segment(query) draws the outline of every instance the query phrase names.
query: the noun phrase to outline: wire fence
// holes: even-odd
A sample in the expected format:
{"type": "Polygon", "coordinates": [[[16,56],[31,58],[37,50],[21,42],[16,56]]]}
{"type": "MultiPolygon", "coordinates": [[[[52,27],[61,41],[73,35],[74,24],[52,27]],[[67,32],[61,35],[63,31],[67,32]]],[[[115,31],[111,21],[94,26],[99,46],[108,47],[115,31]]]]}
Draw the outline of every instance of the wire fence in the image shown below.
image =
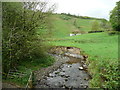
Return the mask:
{"type": "MultiPolygon", "coordinates": [[[[9,70],[9,72],[8,73],[3,73],[3,72],[1,72],[4,75],[6,76],[7,79],[11,79],[12,80],[12,79],[18,79],[19,78],[20,81],[21,81],[21,79],[26,79],[26,82],[25,81],[26,84],[25,87],[24,87],[25,89],[33,88],[34,85],[33,84],[34,84],[34,74],[33,71],[29,72],[29,73],[26,73],[26,72],[21,72],[16,70],[9,70]],[[27,77],[27,78],[26,78],[27,77]],[[27,82],[27,83],[26,83],[27,82]]],[[[22,83],[24,83],[23,81],[22,83]]]]}

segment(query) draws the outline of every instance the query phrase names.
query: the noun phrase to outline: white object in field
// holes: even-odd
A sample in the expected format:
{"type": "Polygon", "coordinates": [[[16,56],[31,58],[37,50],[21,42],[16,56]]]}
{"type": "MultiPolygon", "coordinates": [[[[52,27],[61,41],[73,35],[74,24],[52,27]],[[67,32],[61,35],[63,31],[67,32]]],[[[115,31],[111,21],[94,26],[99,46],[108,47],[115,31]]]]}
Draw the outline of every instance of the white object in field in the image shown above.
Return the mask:
{"type": "Polygon", "coordinates": [[[75,34],[70,33],[70,36],[75,36],[75,34]]]}
{"type": "Polygon", "coordinates": [[[75,34],[70,33],[70,36],[81,35],[81,33],[75,34]]]}

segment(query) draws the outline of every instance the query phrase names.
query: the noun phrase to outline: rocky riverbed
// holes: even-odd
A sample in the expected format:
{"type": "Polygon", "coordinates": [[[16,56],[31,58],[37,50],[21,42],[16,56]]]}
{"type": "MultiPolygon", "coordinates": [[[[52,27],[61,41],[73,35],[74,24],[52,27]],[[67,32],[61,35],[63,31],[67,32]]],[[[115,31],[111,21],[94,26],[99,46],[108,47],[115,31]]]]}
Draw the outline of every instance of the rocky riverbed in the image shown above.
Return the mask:
{"type": "Polygon", "coordinates": [[[56,60],[56,61],[53,66],[51,66],[47,68],[42,69],[38,71],[36,71],[36,83],[35,88],[63,88],[67,89],[76,88],[88,88],[88,84],[90,77],[90,76],[86,70],[87,70],[87,65],[85,64],[85,60],[83,59],[85,59],[82,55],[68,52],[65,53],[61,55],[52,54],[51,54],[56,60]]]}

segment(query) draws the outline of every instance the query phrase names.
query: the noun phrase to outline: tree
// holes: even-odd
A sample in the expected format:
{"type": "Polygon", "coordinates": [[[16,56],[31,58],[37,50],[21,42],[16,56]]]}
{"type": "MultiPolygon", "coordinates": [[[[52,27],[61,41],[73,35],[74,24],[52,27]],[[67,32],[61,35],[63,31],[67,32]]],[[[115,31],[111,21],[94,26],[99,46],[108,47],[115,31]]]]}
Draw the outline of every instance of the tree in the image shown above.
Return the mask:
{"type": "Polygon", "coordinates": [[[39,27],[48,28],[46,29],[50,28],[46,25],[49,25],[50,21],[48,21],[49,15],[51,14],[52,10],[52,8],[47,8],[47,3],[45,2],[3,2],[2,4],[3,16],[2,14],[3,18],[2,16],[3,23],[2,24],[3,30],[2,37],[3,35],[2,42],[3,42],[2,46],[2,54],[3,60],[2,62],[3,72],[7,73],[9,70],[10,69],[16,67],[19,63],[20,62],[25,60],[29,60],[30,61],[34,59],[34,60],[43,56],[44,55],[43,48],[41,48],[42,44],[41,39],[43,37],[38,37],[36,33],[36,31],[39,27]]]}
{"type": "Polygon", "coordinates": [[[104,31],[109,30],[111,30],[111,27],[110,22],[109,22],[105,19],[101,19],[100,26],[100,30],[104,31]]]}
{"type": "Polygon", "coordinates": [[[98,21],[94,21],[92,24],[92,31],[98,31],[100,26],[99,25],[98,21]]]}
{"type": "Polygon", "coordinates": [[[119,0],[116,4],[115,8],[111,11],[110,16],[110,21],[112,26],[115,31],[120,31],[120,2],[119,0]]]}

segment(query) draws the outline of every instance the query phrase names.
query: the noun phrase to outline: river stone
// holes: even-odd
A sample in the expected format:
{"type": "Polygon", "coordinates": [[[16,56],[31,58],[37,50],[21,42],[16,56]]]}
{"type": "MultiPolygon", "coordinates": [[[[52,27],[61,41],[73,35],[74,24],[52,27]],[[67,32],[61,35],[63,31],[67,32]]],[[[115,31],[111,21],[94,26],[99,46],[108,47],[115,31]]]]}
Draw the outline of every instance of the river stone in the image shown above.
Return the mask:
{"type": "Polygon", "coordinates": [[[65,75],[65,78],[71,77],[69,75],[65,75]]]}
{"type": "Polygon", "coordinates": [[[77,54],[65,53],[66,56],[70,56],[76,58],[84,59],[85,58],[81,55],[77,54]]]}
{"type": "Polygon", "coordinates": [[[82,67],[87,68],[87,65],[85,64],[82,65],[84,66],[82,67]]]}
{"type": "Polygon", "coordinates": [[[50,73],[49,76],[51,77],[55,77],[55,74],[54,73],[50,73]]]}
{"type": "Polygon", "coordinates": [[[65,78],[65,81],[68,81],[68,78],[65,78]]]}
{"type": "Polygon", "coordinates": [[[82,70],[83,70],[83,67],[80,67],[77,69],[82,70]]]}
{"type": "Polygon", "coordinates": [[[53,72],[56,74],[57,74],[61,73],[58,71],[53,72]]]}
{"type": "Polygon", "coordinates": [[[69,68],[70,66],[71,65],[66,66],[69,68]]]}
{"type": "Polygon", "coordinates": [[[90,79],[87,77],[83,79],[86,80],[88,81],[90,79]]]}
{"type": "Polygon", "coordinates": [[[61,77],[65,76],[65,73],[64,72],[60,72],[59,74],[61,77]]]}

